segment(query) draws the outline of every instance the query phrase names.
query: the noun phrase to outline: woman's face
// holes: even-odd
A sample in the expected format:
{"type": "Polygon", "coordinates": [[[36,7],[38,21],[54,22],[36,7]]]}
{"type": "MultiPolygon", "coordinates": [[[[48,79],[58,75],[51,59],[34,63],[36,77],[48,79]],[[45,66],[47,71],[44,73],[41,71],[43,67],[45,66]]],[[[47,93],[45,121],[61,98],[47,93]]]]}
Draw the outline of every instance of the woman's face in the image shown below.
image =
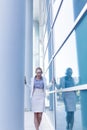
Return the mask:
{"type": "Polygon", "coordinates": [[[36,72],[37,77],[41,77],[42,75],[42,71],[39,69],[37,69],[36,72]]]}
{"type": "Polygon", "coordinates": [[[71,77],[72,75],[72,69],[68,69],[67,72],[67,76],[71,77]]]}

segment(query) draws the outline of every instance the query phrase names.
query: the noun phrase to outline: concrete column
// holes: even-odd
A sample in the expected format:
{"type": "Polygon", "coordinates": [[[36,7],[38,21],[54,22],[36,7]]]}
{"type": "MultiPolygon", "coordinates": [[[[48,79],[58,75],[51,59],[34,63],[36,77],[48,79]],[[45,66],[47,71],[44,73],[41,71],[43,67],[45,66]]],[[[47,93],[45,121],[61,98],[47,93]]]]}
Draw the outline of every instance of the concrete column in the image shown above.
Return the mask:
{"type": "Polygon", "coordinates": [[[30,81],[33,74],[33,0],[26,0],[26,17],[25,15],[26,19],[25,34],[26,38],[25,36],[25,46],[26,44],[25,49],[25,73],[27,84],[29,86],[26,87],[25,85],[25,95],[26,97],[25,106],[27,106],[27,109],[30,109],[30,101],[29,103],[30,99],[29,101],[30,92],[30,88],[29,84],[30,86],[30,81]]]}
{"type": "MultiPolygon", "coordinates": [[[[80,84],[87,84],[87,61],[86,63],[87,55],[87,11],[86,13],[82,19],[81,18],[80,24],[79,22],[77,29],[76,27],[76,32],[77,48],[78,60],[79,68],[80,80],[80,84]]],[[[82,121],[82,130],[87,130],[87,91],[82,91],[81,94],[81,105],[82,121]]],[[[82,0],[78,0],[76,1],[74,0],[74,7],[75,18],[76,18],[84,5],[85,5],[86,1],[87,0],[80,1],[82,0]]]]}
{"type": "Polygon", "coordinates": [[[24,46],[25,32],[25,1],[23,0],[0,0],[0,130],[24,130],[24,56],[25,44],[24,46]]]}

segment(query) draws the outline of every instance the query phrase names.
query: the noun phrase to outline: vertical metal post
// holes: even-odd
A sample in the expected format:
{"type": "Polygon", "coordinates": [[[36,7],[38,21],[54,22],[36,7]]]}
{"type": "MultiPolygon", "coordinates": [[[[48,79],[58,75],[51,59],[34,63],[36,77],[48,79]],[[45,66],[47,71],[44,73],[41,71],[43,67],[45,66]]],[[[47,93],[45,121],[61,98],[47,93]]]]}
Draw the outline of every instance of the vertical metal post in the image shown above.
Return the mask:
{"type": "MultiPolygon", "coordinates": [[[[54,117],[54,124],[55,130],[56,130],[56,94],[54,92],[53,97],[53,103],[54,117]]],[[[51,41],[52,45],[51,43],[52,56],[54,53],[54,37],[53,33],[54,35],[53,31],[54,32],[52,28],[51,35],[51,41]]],[[[55,62],[53,58],[52,65],[52,79],[56,78],[55,77],[55,62]]],[[[52,8],[53,4],[53,0],[51,0],[51,13],[50,11],[51,17],[51,27],[53,23],[53,6],[52,8]]],[[[55,84],[53,84],[53,90],[55,90],[55,84]]]]}

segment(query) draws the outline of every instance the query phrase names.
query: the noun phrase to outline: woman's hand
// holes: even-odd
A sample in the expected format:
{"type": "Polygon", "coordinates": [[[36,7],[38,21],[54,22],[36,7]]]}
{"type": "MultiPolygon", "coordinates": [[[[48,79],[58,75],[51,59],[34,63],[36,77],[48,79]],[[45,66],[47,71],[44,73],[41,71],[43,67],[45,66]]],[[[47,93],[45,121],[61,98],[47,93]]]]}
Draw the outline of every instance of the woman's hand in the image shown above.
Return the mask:
{"type": "Polygon", "coordinates": [[[53,77],[52,84],[56,84],[56,79],[54,78],[53,77]]]}

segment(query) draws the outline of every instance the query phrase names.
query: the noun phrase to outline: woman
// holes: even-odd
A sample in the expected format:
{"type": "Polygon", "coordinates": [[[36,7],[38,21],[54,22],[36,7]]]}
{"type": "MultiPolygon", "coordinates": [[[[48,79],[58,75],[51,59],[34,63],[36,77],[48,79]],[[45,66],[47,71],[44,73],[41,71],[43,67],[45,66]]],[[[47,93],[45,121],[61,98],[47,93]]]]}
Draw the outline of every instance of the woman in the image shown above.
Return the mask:
{"type": "MultiPolygon", "coordinates": [[[[67,113],[66,117],[67,125],[67,130],[72,130],[73,129],[74,121],[74,113],[76,109],[76,92],[74,91],[70,91],[72,92],[64,92],[63,94],[63,98],[65,106],[66,113],[67,113]]],[[[72,68],[67,68],[66,72],[66,76],[62,77],[60,81],[60,87],[65,88],[71,87],[75,86],[74,80],[72,76],[73,70],[72,72],[72,68]]]]}
{"type": "Polygon", "coordinates": [[[36,75],[33,79],[32,77],[31,86],[32,87],[31,90],[32,104],[32,110],[34,113],[34,122],[36,130],[39,130],[39,127],[42,119],[42,115],[45,109],[45,96],[46,86],[47,88],[46,80],[42,75],[42,69],[39,67],[37,67],[35,73],[36,71],[36,75]]]}

